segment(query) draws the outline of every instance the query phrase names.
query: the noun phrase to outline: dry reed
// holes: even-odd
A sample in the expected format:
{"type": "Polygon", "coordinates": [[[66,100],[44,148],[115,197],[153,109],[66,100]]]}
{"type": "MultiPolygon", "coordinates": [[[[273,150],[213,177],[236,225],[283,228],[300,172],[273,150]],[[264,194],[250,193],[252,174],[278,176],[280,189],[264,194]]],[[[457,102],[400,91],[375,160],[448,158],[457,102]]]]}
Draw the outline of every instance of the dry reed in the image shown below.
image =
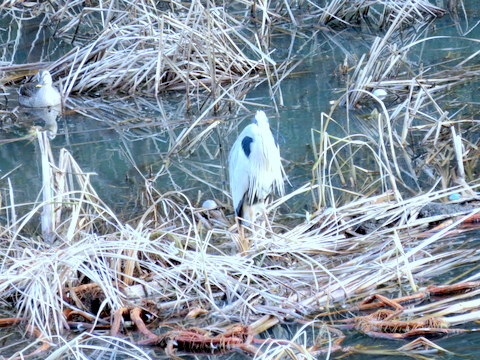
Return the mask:
{"type": "MultiPolygon", "coordinates": [[[[427,212],[430,206],[460,192],[463,202],[476,200],[478,184],[471,169],[478,168],[478,159],[468,154],[478,143],[467,144],[455,127],[474,124],[451,119],[436,99],[438,91],[465,82],[465,73],[476,77],[477,67],[460,66],[453,72],[438,72],[429,79],[405,78],[392,80],[408,62],[407,51],[422,39],[415,37],[401,50],[393,42],[401,27],[442,13],[420,0],[406,10],[389,1],[382,12],[369,8],[380,27],[389,26],[385,36],[374,41],[370,53],[358,62],[344,96],[346,104],[361,104],[373,88],[402,89],[405,102],[392,105],[376,97],[379,108],[373,115],[376,133],[341,137],[330,136],[328,128],[341,101],[337,102],[329,115],[322,115],[320,131],[314,130],[311,136],[316,147],[312,181],[270,205],[271,213],[288,200],[302,194],[312,195],[317,211],[290,228],[273,218],[272,227],[253,239],[253,251],[241,257],[234,249],[239,236],[229,228],[234,223],[217,209],[219,216],[194,206],[191,200],[178,191],[159,193],[145,177],[145,212],[129,223],[120,219],[99,197],[90,182],[91,174],[85,173],[66,149],[53,155],[46,135],[36,137],[42,151],[43,201],[19,207],[11,190],[3,209],[10,217],[0,228],[0,294],[13,308],[13,313],[55,346],[48,358],[99,357],[117,354],[143,359],[151,354],[130,340],[115,338],[94,331],[65,337],[65,330],[73,329],[66,316],[69,311],[87,314],[92,324],[108,324],[118,309],[147,308],[145,299],[153,300],[155,312],[149,308],[159,331],[182,325],[203,327],[215,331],[233,323],[254,324],[257,332],[288,321],[302,322],[319,314],[332,314],[347,304],[358,310],[357,303],[372,293],[415,293],[429,281],[450,275],[453,269],[468,268],[458,279],[478,282],[480,253],[475,243],[459,236],[458,226],[478,214],[478,206],[445,207],[445,212],[427,212]],[[420,130],[425,144],[439,144],[425,155],[425,163],[436,164],[442,185],[419,195],[404,182],[397,157],[408,139],[420,130]],[[40,211],[42,219],[41,238],[28,235],[25,229],[40,211]],[[366,149],[370,166],[355,155],[366,149]],[[413,126],[415,118],[426,118],[427,124],[413,126]],[[440,229],[431,225],[453,218],[440,229]],[[394,124],[401,120],[403,125],[399,134],[394,124]],[[443,156],[456,164],[453,172],[443,156]],[[190,315],[192,309],[200,309],[198,318],[190,315]],[[85,293],[83,286],[91,286],[95,291],[85,293]],[[402,189],[416,194],[407,198],[402,189]],[[346,183],[358,184],[345,191],[346,183]],[[454,175],[461,184],[452,186],[454,175]]],[[[49,19],[60,19],[56,32],[78,46],[51,66],[66,75],[63,92],[110,91],[158,94],[166,89],[202,89],[211,94],[212,100],[189,125],[184,115],[191,105],[167,112],[160,104],[138,99],[136,106],[160,107],[164,115],[159,124],[140,123],[129,105],[116,110],[130,120],[122,121],[98,101],[71,97],[68,103],[86,116],[106,122],[128,141],[140,141],[146,137],[155,137],[166,144],[163,153],[197,150],[223,119],[210,116],[223,98],[242,108],[249,79],[260,71],[287,77],[292,69],[284,64],[276,68],[267,48],[271,23],[278,21],[273,11],[281,12],[294,24],[297,20],[296,10],[290,2],[278,2],[274,9],[247,2],[253,13],[260,13],[260,34],[266,35],[256,42],[248,41],[241,30],[244,24],[219,7],[171,2],[172,9],[154,9],[149,2],[119,2],[119,7],[80,8],[76,1],[49,10],[49,19]],[[86,28],[94,28],[98,34],[94,40],[87,38],[86,28]],[[163,125],[159,133],[154,125],[163,125]],[[175,18],[173,9],[182,15],[175,18]]],[[[290,341],[264,344],[257,356],[265,359],[278,357],[305,358],[336,351],[334,340],[341,336],[325,320],[315,318],[301,327],[290,341]],[[315,333],[315,342],[326,346],[313,346],[307,338],[315,333]]],[[[403,315],[418,318],[443,318],[443,324],[456,325],[478,320],[478,290],[453,296],[441,302],[404,309],[403,315]]],[[[326,16],[319,23],[357,21],[366,10],[364,1],[347,11],[345,2],[333,1],[326,10],[305,1],[326,16]]],[[[271,92],[281,99],[281,87],[271,83],[271,92]]],[[[31,350],[26,346],[13,355],[23,356],[31,350]]],[[[170,170],[165,165],[154,177],[170,170]]]]}
{"type": "MultiPolygon", "coordinates": [[[[462,220],[479,211],[466,208],[459,213],[459,220],[442,230],[428,234],[426,228],[430,222],[452,217],[451,213],[431,218],[419,218],[419,210],[459,190],[452,188],[405,200],[390,201],[387,195],[363,199],[330,209],[287,231],[275,232],[267,231],[266,236],[254,239],[255,249],[247,256],[238,256],[232,248],[236,235],[228,231],[228,223],[220,223],[208,230],[201,232],[196,210],[179,194],[162,194],[135,225],[122,222],[97,196],[89,181],[89,175],[83,173],[69,153],[62,149],[58,166],[52,159],[43,163],[54,175],[47,178],[55,192],[50,199],[33,207],[30,213],[2,229],[3,239],[9,239],[2,248],[1,293],[14,297],[18,315],[54,342],[66,325],[64,309],[87,311],[100,322],[101,315],[122,307],[141,306],[141,298],[155,299],[156,306],[169,321],[179,321],[187,309],[197,307],[205,309],[211,319],[219,318],[234,322],[252,323],[268,313],[281,320],[300,320],[313,313],[325,312],[335,304],[366,296],[379,287],[393,290],[401,279],[408,279],[413,293],[420,285],[419,278],[450,273],[452,268],[479,262],[480,253],[466,243],[459,249],[445,245],[453,241],[446,237],[462,220]],[[37,210],[53,202],[55,211],[44,212],[42,216],[51,218],[47,223],[54,224],[53,240],[51,245],[21,235],[23,227],[37,210]],[[92,308],[86,298],[72,295],[75,287],[87,281],[97,285],[104,296],[98,308],[92,308]],[[361,236],[357,231],[366,224],[374,224],[367,233],[361,236]],[[466,248],[470,256],[465,257],[466,248]]],[[[306,344],[292,342],[288,345],[261,347],[269,357],[283,352],[308,353],[306,344]]],[[[102,353],[109,352],[109,337],[92,337],[91,341],[100,341],[102,353]]],[[[70,346],[61,346],[54,354],[68,357],[70,346]]],[[[49,153],[48,137],[38,136],[45,153],[49,153]]],[[[83,336],[70,341],[81,352],[83,336]]],[[[439,315],[445,318],[458,310],[452,306],[439,315]]],[[[419,315],[431,312],[436,316],[439,310],[418,308],[419,315]]],[[[450,322],[457,324],[470,321],[472,317],[456,318],[450,322]]],[[[472,282],[479,276],[473,272],[468,278],[472,282]]],[[[297,193],[312,191],[308,186],[297,193]]],[[[130,351],[142,351],[133,346],[130,351]]],[[[272,206],[279,206],[281,199],[272,206]]]]}

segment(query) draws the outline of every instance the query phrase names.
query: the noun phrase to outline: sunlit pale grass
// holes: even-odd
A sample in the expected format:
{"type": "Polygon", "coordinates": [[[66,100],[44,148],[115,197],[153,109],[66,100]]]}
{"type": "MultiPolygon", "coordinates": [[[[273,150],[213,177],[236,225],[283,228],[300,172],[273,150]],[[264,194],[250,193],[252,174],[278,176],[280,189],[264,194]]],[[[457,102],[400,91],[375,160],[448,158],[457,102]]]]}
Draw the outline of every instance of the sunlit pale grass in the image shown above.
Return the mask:
{"type": "MultiPolygon", "coordinates": [[[[205,7],[198,2],[193,2],[189,8],[179,5],[186,11],[174,12],[162,12],[148,6],[135,6],[138,16],[133,16],[126,3],[114,10],[122,16],[109,17],[110,23],[102,29],[96,39],[69,53],[55,63],[53,67],[69,69],[64,92],[87,92],[94,89],[111,91],[116,90],[130,94],[140,92],[155,94],[165,90],[188,89],[198,89],[211,91],[214,99],[220,94],[217,88],[220,84],[234,82],[245,74],[254,73],[264,67],[263,58],[270,58],[263,51],[236,31],[240,24],[220,7],[211,8],[205,7]],[[255,58],[250,58],[244,54],[244,47],[254,52],[255,58]]],[[[71,33],[69,29],[60,29],[66,34],[71,33]]],[[[102,14],[107,9],[99,9],[102,14]]]]}
{"type": "Polygon", "coordinates": [[[445,14],[445,10],[432,4],[431,2],[423,0],[405,1],[392,2],[390,1],[354,2],[343,0],[334,0],[328,2],[325,8],[318,7],[321,12],[319,23],[326,24],[332,23],[338,26],[345,26],[357,23],[361,21],[366,21],[369,25],[374,24],[381,28],[390,26],[400,14],[402,17],[402,25],[411,24],[416,24],[425,22],[434,17],[438,17],[445,14]]]}
{"type": "MultiPolygon", "coordinates": [[[[251,235],[251,252],[238,255],[234,245],[238,238],[230,210],[225,210],[220,222],[208,223],[193,201],[181,192],[156,190],[152,181],[164,174],[172,175],[166,160],[152,179],[143,176],[145,212],[125,221],[100,199],[90,181],[93,174],[85,173],[66,149],[53,154],[46,136],[38,135],[42,156],[43,192],[33,204],[15,204],[12,187],[3,204],[9,220],[0,227],[0,294],[13,308],[13,314],[41,331],[55,347],[48,358],[126,355],[141,360],[149,355],[129,340],[96,334],[71,337],[63,310],[82,309],[98,319],[123,307],[141,306],[145,298],[154,301],[163,320],[182,324],[188,310],[199,307],[207,311],[205,317],[186,324],[224,329],[226,324],[242,322],[263,329],[292,320],[301,322],[315,314],[356,305],[374,292],[395,294],[419,292],[429,282],[468,264],[470,272],[446,281],[477,281],[480,254],[475,244],[447,237],[469,216],[479,211],[466,208],[455,213],[422,218],[419,210],[433,202],[445,202],[451,194],[462,194],[464,202],[474,199],[479,185],[474,173],[479,161],[471,153],[478,144],[466,142],[462,126],[478,125],[476,120],[451,119],[438,98],[442,91],[477,76],[478,68],[465,66],[474,54],[458,62],[457,72],[437,72],[434,77],[417,79],[416,74],[393,79],[404,64],[411,66],[407,50],[430,39],[411,37],[404,48],[394,47],[400,27],[429,18],[425,2],[416,1],[416,7],[389,9],[376,15],[388,32],[373,42],[370,54],[361,58],[355,66],[343,97],[348,105],[374,102],[379,108],[368,117],[370,132],[332,136],[328,125],[345,120],[334,116],[341,101],[335,103],[329,115],[322,115],[320,128],[312,130],[315,162],[310,182],[268,206],[271,226],[251,235]],[[404,170],[396,162],[410,138],[421,132],[427,154],[424,164],[435,166],[435,186],[426,190],[411,189],[402,179],[404,170]],[[276,215],[283,212],[282,204],[304,193],[312,197],[311,211],[294,226],[283,225],[276,215]],[[85,283],[97,284],[101,292],[99,309],[92,309],[74,288],[85,283]],[[398,91],[406,100],[392,105],[370,94],[370,90],[380,87],[398,91]],[[455,216],[452,223],[440,230],[430,231],[431,224],[455,216]],[[33,232],[40,212],[44,226],[33,232]],[[411,126],[420,117],[426,123],[411,126]],[[358,230],[367,223],[369,231],[358,230]],[[402,128],[394,127],[401,120],[402,128]]],[[[240,18],[227,14],[222,7],[205,7],[200,3],[171,2],[171,9],[155,10],[150,2],[125,2],[119,7],[79,8],[80,2],[70,2],[57,9],[54,15],[70,19],[58,27],[59,34],[78,46],[53,65],[59,75],[65,75],[64,93],[115,91],[133,94],[183,89],[189,94],[205,90],[209,95],[174,108],[164,108],[162,100],[151,101],[139,98],[112,111],[100,101],[73,97],[66,102],[87,117],[107,123],[126,141],[140,141],[154,136],[170,164],[174,154],[186,154],[206,147],[205,141],[225,120],[222,110],[230,115],[255,104],[244,99],[252,81],[260,81],[258,73],[267,73],[271,94],[282,104],[281,86],[271,79],[291,75],[290,60],[278,67],[268,49],[271,22],[279,21],[272,11],[285,11],[284,18],[296,23],[295,7],[280,1],[274,9],[244,1],[246,7],[259,14],[259,38],[245,38],[240,18]],[[162,112],[160,123],[151,126],[138,117],[136,106],[162,112]],[[94,40],[85,38],[85,27],[98,31],[94,40]],[[201,110],[193,117],[184,116],[193,107],[201,110]]],[[[478,301],[469,298],[478,292],[407,310],[407,316],[443,316],[451,326],[478,320],[478,301]]],[[[292,339],[262,345],[257,356],[265,358],[312,358],[308,336],[314,321],[294,333],[292,339]]],[[[185,162],[174,165],[215,190],[224,191],[195,173],[199,168],[185,162]]],[[[333,8],[342,4],[336,0],[329,5],[327,24],[344,12],[333,8]]],[[[317,336],[321,342],[335,337],[328,327],[317,336]]],[[[134,169],[141,174],[136,158],[124,150],[134,169]]],[[[211,159],[221,156],[212,150],[211,159]]],[[[361,15],[362,7],[352,10],[361,15]]],[[[212,174],[222,169],[211,167],[212,174]]],[[[227,124],[227,133],[235,126],[227,124]]]]}
{"type": "MultiPolygon", "coordinates": [[[[199,305],[209,311],[209,316],[248,323],[268,313],[284,319],[301,319],[313,313],[326,310],[333,305],[365,297],[380,286],[392,289],[402,278],[414,292],[419,286],[419,275],[447,273],[458,266],[479,261],[480,254],[472,254],[467,258],[463,257],[464,250],[447,247],[444,237],[456,224],[428,236],[422,236],[430,220],[416,218],[419,208],[459,190],[461,186],[403,200],[385,194],[337,205],[327,210],[315,213],[293,228],[278,227],[281,231],[266,229],[265,235],[252,235],[252,251],[242,256],[231,247],[220,247],[214,244],[233,242],[237,235],[228,231],[229,223],[208,231],[200,231],[193,207],[184,195],[172,193],[161,194],[135,223],[125,224],[99,199],[90,183],[90,175],[84,173],[66,150],[61,150],[60,167],[52,158],[44,163],[54,174],[45,180],[51,181],[56,212],[47,212],[42,216],[52,216],[55,237],[50,244],[20,235],[25,223],[33,219],[33,214],[21,217],[3,233],[17,240],[4,242],[1,255],[0,293],[15,297],[16,314],[38,329],[52,341],[63,333],[66,325],[63,311],[70,308],[91,311],[78,294],[72,295],[76,286],[86,281],[97,284],[103,295],[100,307],[92,316],[99,317],[102,311],[112,312],[119,308],[139,305],[142,297],[158,300],[158,304],[167,303],[171,316],[182,309],[199,305]],[[379,226],[367,234],[348,237],[359,225],[374,220],[379,226]]],[[[306,346],[292,345],[269,346],[265,354],[303,354],[306,346]]],[[[45,152],[49,153],[48,137],[40,136],[45,152]]],[[[271,212],[283,202],[280,198],[270,209],[271,212]]],[[[312,191],[312,187],[306,186],[297,193],[312,191]]],[[[37,212],[44,204],[39,203],[32,211],[37,212]]],[[[465,210],[465,217],[473,212],[465,210]]]]}

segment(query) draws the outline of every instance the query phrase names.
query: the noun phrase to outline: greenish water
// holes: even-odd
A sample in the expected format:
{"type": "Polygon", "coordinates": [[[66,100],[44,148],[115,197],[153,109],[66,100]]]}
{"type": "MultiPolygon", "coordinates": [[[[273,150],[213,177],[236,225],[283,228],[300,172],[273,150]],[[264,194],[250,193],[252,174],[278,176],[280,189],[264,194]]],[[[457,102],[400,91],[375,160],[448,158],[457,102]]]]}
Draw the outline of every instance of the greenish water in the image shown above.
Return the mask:
{"type": "MultiPolygon", "coordinates": [[[[162,95],[160,99],[139,98],[123,100],[114,96],[72,98],[67,103],[67,112],[58,118],[58,132],[52,143],[55,155],[62,148],[69,149],[84,171],[96,173],[92,180],[101,198],[116,210],[120,210],[126,206],[141,211],[140,197],[144,181],[135,167],[147,178],[156,178],[155,186],[161,193],[173,190],[184,191],[195,204],[211,197],[223,203],[229,203],[226,166],[229,148],[241,129],[248,124],[254,111],[264,105],[279,140],[282,155],[291,185],[286,188],[292,191],[311,179],[311,170],[314,159],[312,148],[312,129],[320,131],[320,113],[330,111],[330,102],[339,98],[345,86],[345,79],[338,70],[346,57],[359,56],[367,52],[375,36],[384,34],[358,29],[349,29],[333,35],[317,29],[302,30],[302,36],[280,35],[273,37],[273,56],[280,61],[286,57],[288,49],[300,63],[293,73],[280,83],[281,96],[275,96],[275,102],[279,105],[276,112],[267,83],[263,83],[248,92],[247,101],[260,106],[250,106],[250,114],[237,115],[220,113],[221,124],[205,138],[203,146],[195,146],[192,151],[167,156],[172,133],[176,136],[196,118],[195,105],[191,115],[186,115],[185,97],[182,93],[162,95]],[[168,129],[164,123],[176,124],[168,129]]],[[[0,146],[0,168],[4,174],[14,170],[10,175],[17,201],[21,203],[34,200],[40,189],[39,153],[35,142],[17,141],[0,146]]],[[[424,43],[410,56],[424,67],[440,63],[439,59],[454,57],[465,57],[475,52],[475,43],[443,38],[424,43]]],[[[379,136],[375,121],[361,117],[372,109],[368,106],[363,109],[351,109],[347,117],[346,108],[339,108],[334,114],[335,122],[330,123],[328,130],[330,135],[341,137],[354,134],[366,134],[374,139],[379,136]]],[[[72,45],[56,46],[49,38],[50,30],[46,27],[36,47],[21,46],[13,58],[16,63],[33,62],[48,55],[53,60],[72,45]]],[[[447,95],[450,102],[457,96],[458,107],[446,109],[451,113],[459,111],[467,118],[476,118],[478,111],[477,82],[472,82],[455,89],[447,95]]],[[[31,113],[19,110],[14,124],[4,121],[0,137],[4,140],[21,137],[27,134],[32,124],[31,113]]],[[[449,15],[436,20],[432,26],[421,28],[425,37],[451,35],[460,37],[449,15]]],[[[312,211],[312,205],[302,198],[292,200],[289,208],[284,208],[283,213],[312,211]]],[[[436,180],[420,175],[418,184],[410,184],[418,193],[429,189],[436,180]]],[[[16,107],[16,89],[10,88],[3,108],[8,112],[16,107]]],[[[470,26],[477,21],[478,13],[473,3],[468,10],[470,26]]],[[[28,45],[34,24],[32,19],[25,28],[23,39],[28,45]]],[[[479,30],[477,26],[466,36],[478,39],[479,30]]],[[[475,142],[476,133],[465,133],[467,139],[475,142]]],[[[421,156],[422,149],[415,148],[414,143],[410,150],[421,156]]],[[[193,133],[198,135],[207,125],[197,127],[193,133]]],[[[405,37],[410,36],[413,29],[405,29],[405,37]]],[[[349,187],[336,182],[337,186],[349,187]]],[[[198,102],[204,101],[200,94],[198,102]]],[[[34,123],[42,126],[41,120],[34,123]]],[[[350,190],[360,190],[353,186],[350,190]]]]}
{"type": "MultiPolygon", "coordinates": [[[[330,101],[338,99],[345,85],[345,80],[338,70],[347,55],[359,56],[368,51],[375,36],[384,34],[365,29],[349,29],[332,35],[319,29],[302,30],[302,36],[279,35],[273,38],[274,57],[281,61],[291,48],[301,62],[293,74],[281,82],[281,100],[277,95],[278,113],[273,105],[268,86],[265,82],[248,91],[247,101],[253,105],[249,106],[250,114],[220,114],[208,120],[221,121],[217,128],[204,139],[204,144],[196,146],[192,150],[168,156],[171,134],[178,136],[195,118],[196,113],[188,114],[183,93],[163,94],[159,100],[148,98],[124,99],[118,96],[73,97],[67,104],[67,112],[57,118],[57,132],[51,143],[56,157],[61,148],[68,149],[84,171],[96,173],[91,179],[101,198],[125,218],[142,211],[142,195],[145,183],[143,178],[155,179],[154,186],[161,194],[173,190],[184,192],[193,204],[199,205],[203,200],[212,198],[224,204],[229,204],[226,168],[229,149],[241,129],[249,123],[252,113],[263,105],[278,137],[282,155],[291,186],[286,187],[289,193],[311,179],[311,168],[314,162],[312,136],[312,129],[320,130],[320,113],[330,111],[330,101]]],[[[2,103],[4,112],[0,135],[0,140],[6,141],[0,145],[0,168],[2,176],[9,173],[17,204],[32,202],[37,199],[41,186],[40,152],[35,141],[23,140],[33,125],[45,126],[43,121],[30,112],[20,109],[15,111],[15,116],[8,115],[17,107],[16,88],[7,88],[9,93],[2,103]]],[[[430,66],[448,67],[448,58],[455,57],[464,58],[478,51],[479,45],[463,40],[448,14],[424,29],[425,37],[451,35],[458,38],[433,40],[418,46],[412,54],[416,62],[426,68],[430,66]]],[[[337,110],[334,116],[337,123],[331,123],[328,129],[330,135],[341,137],[351,134],[366,134],[374,138],[378,136],[375,122],[360,116],[371,111],[370,106],[348,112],[344,107],[337,110]]],[[[478,79],[453,90],[443,101],[449,104],[448,111],[452,114],[459,112],[458,118],[478,119],[479,109],[478,79]]],[[[21,46],[15,54],[4,52],[2,60],[12,59],[13,63],[33,62],[46,55],[53,60],[71,48],[67,44],[59,45],[50,39],[50,31],[47,26],[37,47],[21,46]]],[[[455,353],[477,358],[479,354],[480,335],[473,333],[439,340],[438,344],[455,353]]],[[[478,3],[474,0],[465,3],[469,24],[459,23],[464,28],[474,28],[465,37],[480,39],[480,29],[474,25],[480,20],[478,3]]],[[[316,210],[308,198],[302,197],[288,203],[281,211],[286,214],[295,213],[299,215],[316,210]]],[[[373,340],[367,336],[356,335],[347,341],[353,344],[362,343],[366,346],[397,347],[402,345],[384,340],[373,340]]],[[[428,190],[437,181],[423,173],[416,182],[412,180],[409,184],[419,192],[428,190]]],[[[478,131],[464,134],[466,139],[473,142],[478,141],[478,131]]],[[[37,33],[25,25],[25,42],[37,33]]],[[[5,199],[8,188],[5,177],[1,183],[5,199]]],[[[419,157],[422,153],[422,149],[412,146],[412,151],[419,157]]],[[[371,355],[351,355],[351,359],[365,359],[371,355]]],[[[32,19],[30,25],[35,29],[40,19],[32,19]]],[[[197,127],[194,133],[200,133],[208,124],[197,127]]],[[[442,358],[461,358],[458,354],[442,358]]],[[[472,240],[479,234],[470,233],[472,240]]],[[[473,60],[479,63],[477,54],[473,60]]],[[[205,100],[200,96],[199,103],[205,100]]]]}

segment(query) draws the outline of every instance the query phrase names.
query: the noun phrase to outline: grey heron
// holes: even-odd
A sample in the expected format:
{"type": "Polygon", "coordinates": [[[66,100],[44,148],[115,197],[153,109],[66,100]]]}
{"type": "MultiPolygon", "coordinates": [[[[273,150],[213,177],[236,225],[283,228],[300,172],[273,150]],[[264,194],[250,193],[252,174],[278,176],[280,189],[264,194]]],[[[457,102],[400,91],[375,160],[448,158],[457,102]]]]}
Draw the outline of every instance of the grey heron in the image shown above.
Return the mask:
{"type": "Polygon", "coordinates": [[[229,167],[230,187],[236,216],[239,218],[239,225],[242,226],[244,219],[247,224],[252,225],[258,215],[265,212],[265,203],[271,192],[275,189],[280,195],[284,194],[283,168],[281,162],[279,147],[270,129],[269,121],[264,111],[257,111],[252,123],[245,127],[233,145],[229,155],[229,167]]]}
{"type": "Polygon", "coordinates": [[[19,94],[19,103],[26,107],[46,107],[55,106],[61,104],[62,99],[60,94],[56,87],[53,84],[51,75],[48,70],[40,70],[35,76],[38,82],[37,84],[32,83],[28,83],[20,87],[18,92],[19,94]]]}

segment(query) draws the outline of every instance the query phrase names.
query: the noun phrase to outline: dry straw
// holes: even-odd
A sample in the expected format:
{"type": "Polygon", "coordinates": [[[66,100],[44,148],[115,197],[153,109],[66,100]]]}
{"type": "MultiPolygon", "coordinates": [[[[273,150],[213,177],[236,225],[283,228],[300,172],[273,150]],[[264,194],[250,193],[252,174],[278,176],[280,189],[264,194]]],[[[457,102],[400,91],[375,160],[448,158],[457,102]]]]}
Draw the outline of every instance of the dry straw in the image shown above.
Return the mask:
{"type": "Polygon", "coordinates": [[[119,91],[131,94],[140,92],[150,94],[158,94],[165,90],[188,89],[200,89],[210,91],[215,99],[219,94],[217,87],[224,83],[234,82],[246,74],[252,74],[264,68],[263,60],[270,57],[239,33],[242,25],[220,7],[206,7],[198,1],[194,1],[186,7],[179,3],[172,3],[182,9],[174,13],[155,10],[145,3],[131,3],[126,1],[118,4],[114,11],[100,8],[82,11],[81,15],[71,12],[75,7],[69,4],[59,10],[53,16],[71,17],[71,21],[57,30],[60,35],[72,37],[72,42],[81,44],[53,64],[54,68],[68,70],[64,92],[85,92],[96,90],[104,92],[119,91]],[[83,28],[91,28],[90,24],[100,14],[104,20],[95,40],[82,43],[82,39],[74,29],[81,33],[83,28]],[[246,51],[253,55],[253,60],[246,55],[246,51]]]}
{"type": "MultiPolygon", "coordinates": [[[[425,231],[428,224],[443,217],[420,218],[418,214],[422,208],[461,189],[453,188],[399,201],[390,201],[385,195],[360,200],[330,209],[289,230],[278,233],[267,230],[265,237],[254,238],[255,247],[250,254],[239,256],[231,246],[237,235],[228,231],[228,223],[218,224],[210,230],[202,230],[187,199],[174,193],[161,195],[139,221],[134,224],[124,223],[99,199],[89,181],[90,176],[82,171],[67,151],[61,150],[58,165],[53,160],[47,137],[40,135],[38,140],[48,161],[44,161],[44,193],[51,193],[50,197],[13,223],[3,228],[3,234],[9,238],[9,246],[3,248],[0,292],[16,296],[17,314],[52,341],[62,334],[65,326],[64,309],[77,309],[89,312],[93,310],[76,288],[81,282],[96,284],[101,291],[100,304],[92,315],[101,321],[100,314],[124,307],[142,306],[142,298],[154,299],[162,314],[175,321],[186,308],[198,306],[208,310],[208,318],[250,323],[267,313],[278,319],[301,320],[313,313],[326,311],[331,305],[366,296],[380,286],[393,289],[402,278],[410,283],[411,292],[416,291],[418,279],[427,274],[446,274],[457,267],[478,262],[480,255],[476,249],[464,243],[463,248],[451,247],[451,240],[444,237],[464,219],[479,211],[466,209],[459,213],[458,221],[440,231],[429,233],[425,231]],[[52,239],[51,245],[21,235],[22,229],[38,209],[44,208],[44,237],[52,239]],[[366,224],[374,224],[364,236],[357,233],[366,224]]],[[[306,344],[297,344],[262,347],[266,354],[289,352],[307,354],[306,344]]],[[[110,337],[92,337],[91,341],[100,341],[99,352],[108,352],[110,337]]],[[[134,354],[143,351],[126,343],[115,345],[134,354]]],[[[453,306],[440,314],[432,307],[435,316],[447,317],[458,310],[453,306]]],[[[81,350],[86,339],[81,336],[69,341],[81,350]]],[[[71,351],[69,346],[62,346],[53,353],[65,356],[71,351]]],[[[446,320],[456,324],[470,321],[472,317],[456,318],[446,320]]],[[[426,310],[418,309],[420,315],[428,314],[426,310]]],[[[311,191],[308,186],[298,193],[311,191]]]]}
{"type": "MultiPolygon", "coordinates": [[[[53,153],[47,135],[36,135],[42,155],[42,200],[31,204],[16,204],[12,183],[3,209],[10,217],[0,226],[0,295],[14,307],[13,313],[30,329],[36,329],[38,342],[55,344],[48,358],[126,356],[145,360],[150,354],[132,341],[88,332],[73,334],[66,315],[71,311],[88,315],[90,326],[109,326],[116,311],[138,307],[151,312],[159,332],[182,324],[217,331],[237,322],[251,325],[256,333],[290,320],[303,324],[290,340],[263,344],[257,357],[268,358],[310,358],[338,350],[335,340],[340,336],[327,319],[316,319],[318,314],[336,314],[339,309],[359,310],[357,304],[373,292],[412,293],[422,289],[426,279],[447,277],[447,281],[478,281],[479,246],[460,237],[449,237],[461,223],[478,215],[478,207],[448,204],[443,212],[430,211],[432,206],[460,193],[464,202],[474,201],[479,183],[473,176],[479,160],[469,154],[479,143],[466,143],[461,127],[479,124],[474,121],[454,120],[437,100],[440,92],[465,81],[465,74],[476,76],[479,69],[465,58],[452,71],[439,71],[429,79],[402,72],[402,79],[395,79],[402,69],[413,68],[406,53],[415,45],[431,40],[411,36],[409,45],[397,47],[394,40],[402,27],[423,22],[442,13],[425,2],[357,2],[347,12],[347,2],[332,1],[325,9],[310,1],[300,1],[312,11],[304,19],[316,18],[317,25],[337,22],[345,26],[369,13],[386,35],[373,41],[370,53],[357,61],[344,95],[336,102],[328,115],[322,113],[320,130],[312,131],[315,161],[310,182],[269,205],[271,214],[298,195],[312,196],[315,212],[288,226],[275,216],[263,235],[252,236],[252,252],[241,255],[234,250],[238,237],[228,212],[211,212],[195,207],[185,195],[176,191],[159,193],[145,177],[144,213],[128,222],[122,219],[100,199],[90,181],[92,174],[85,173],[66,149],[53,153]],[[334,114],[343,99],[346,105],[360,105],[376,87],[401,88],[401,101],[393,104],[374,97],[379,106],[373,114],[375,132],[336,138],[329,133],[329,125],[339,120],[334,114]],[[405,197],[410,188],[402,178],[403,170],[397,161],[411,135],[417,137],[420,130],[428,150],[424,163],[434,165],[440,174],[433,190],[405,197]],[[27,228],[37,223],[39,213],[41,227],[34,237],[27,228]],[[366,149],[369,166],[355,155],[366,149]],[[187,316],[192,309],[203,309],[205,316],[187,316]],[[469,269],[454,279],[450,273],[461,268],[469,269]],[[452,221],[432,230],[432,225],[454,217],[452,221]],[[426,124],[411,126],[419,118],[426,119],[426,124]],[[347,189],[348,182],[361,185],[347,189]],[[316,345],[308,339],[314,333],[316,345]],[[394,123],[403,124],[399,131],[394,123]]],[[[137,98],[135,105],[161,109],[164,134],[139,121],[130,108],[116,109],[130,120],[120,123],[114,114],[94,101],[72,97],[69,101],[82,114],[107,123],[128,141],[139,141],[149,136],[165,143],[164,154],[197,150],[223,119],[211,117],[225,99],[237,110],[246,107],[245,94],[260,72],[267,74],[272,95],[282,105],[281,86],[274,81],[288,76],[299,63],[295,58],[277,66],[268,48],[273,25],[286,19],[293,24],[300,24],[298,9],[289,2],[246,3],[244,13],[257,15],[259,31],[254,41],[245,35],[242,21],[221,7],[208,6],[200,2],[169,2],[165,9],[154,8],[151,2],[135,1],[103,2],[103,6],[87,8],[74,1],[61,4],[50,2],[38,5],[49,10],[47,19],[57,19],[56,33],[72,42],[74,49],[50,66],[65,77],[64,94],[110,91],[159,95],[163,90],[184,89],[190,95],[200,90],[208,93],[212,100],[205,106],[197,104],[200,115],[177,135],[175,131],[194,102],[171,111],[156,103],[137,98]],[[88,29],[95,29],[95,38],[87,38],[88,29]]],[[[441,317],[448,326],[478,320],[477,290],[453,296],[442,302],[405,309],[403,315],[417,319],[441,317]]],[[[25,341],[15,357],[32,352],[25,341]]],[[[18,7],[5,10],[18,15],[18,7]]],[[[136,160],[125,150],[134,167],[136,160]]],[[[156,175],[169,171],[166,165],[156,175]]]]}

